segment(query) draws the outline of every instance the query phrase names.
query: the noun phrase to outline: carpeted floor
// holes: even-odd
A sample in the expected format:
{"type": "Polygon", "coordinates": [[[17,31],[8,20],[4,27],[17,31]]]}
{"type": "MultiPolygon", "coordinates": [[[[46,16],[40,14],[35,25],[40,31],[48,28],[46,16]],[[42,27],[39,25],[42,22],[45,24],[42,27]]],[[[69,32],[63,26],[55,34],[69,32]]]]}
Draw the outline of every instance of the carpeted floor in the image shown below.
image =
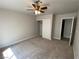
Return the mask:
{"type": "Polygon", "coordinates": [[[55,40],[56,39],[50,40],[49,40],[38,37],[36,38],[35,38],[28,40],[22,42],[15,45],[8,47],[11,48],[17,58],[18,59],[74,59],[73,55],[73,51],[71,46],[70,48],[67,41],[55,40]]]}

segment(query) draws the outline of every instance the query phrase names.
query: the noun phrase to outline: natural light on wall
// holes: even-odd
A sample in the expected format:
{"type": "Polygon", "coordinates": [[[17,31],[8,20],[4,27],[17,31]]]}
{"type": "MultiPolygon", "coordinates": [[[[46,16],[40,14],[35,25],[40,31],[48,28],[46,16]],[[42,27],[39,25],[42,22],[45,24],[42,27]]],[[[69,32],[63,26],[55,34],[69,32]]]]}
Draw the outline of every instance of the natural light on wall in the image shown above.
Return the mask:
{"type": "Polygon", "coordinates": [[[6,49],[3,53],[3,55],[4,59],[18,59],[16,57],[10,48],[6,49]]]}

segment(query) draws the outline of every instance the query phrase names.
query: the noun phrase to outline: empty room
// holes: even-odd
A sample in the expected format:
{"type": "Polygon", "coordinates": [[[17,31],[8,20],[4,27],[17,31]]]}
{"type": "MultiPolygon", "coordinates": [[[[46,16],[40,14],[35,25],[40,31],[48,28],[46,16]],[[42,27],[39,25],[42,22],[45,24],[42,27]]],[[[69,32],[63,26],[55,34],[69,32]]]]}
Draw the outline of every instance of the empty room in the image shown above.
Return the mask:
{"type": "Polygon", "coordinates": [[[79,59],[79,0],[0,0],[0,59],[79,59]]]}

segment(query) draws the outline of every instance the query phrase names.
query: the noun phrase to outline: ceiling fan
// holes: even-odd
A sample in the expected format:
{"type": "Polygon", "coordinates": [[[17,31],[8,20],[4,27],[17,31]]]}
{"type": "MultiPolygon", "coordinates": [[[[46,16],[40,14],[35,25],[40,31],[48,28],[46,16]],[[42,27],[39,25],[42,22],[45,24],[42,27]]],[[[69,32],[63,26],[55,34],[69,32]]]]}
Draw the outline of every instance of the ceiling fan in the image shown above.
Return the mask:
{"type": "MultiPolygon", "coordinates": [[[[39,0],[35,1],[32,5],[32,9],[36,15],[38,14],[45,13],[45,10],[47,10],[47,6],[44,4],[39,0]]],[[[28,10],[30,10],[29,8],[28,10]]]]}

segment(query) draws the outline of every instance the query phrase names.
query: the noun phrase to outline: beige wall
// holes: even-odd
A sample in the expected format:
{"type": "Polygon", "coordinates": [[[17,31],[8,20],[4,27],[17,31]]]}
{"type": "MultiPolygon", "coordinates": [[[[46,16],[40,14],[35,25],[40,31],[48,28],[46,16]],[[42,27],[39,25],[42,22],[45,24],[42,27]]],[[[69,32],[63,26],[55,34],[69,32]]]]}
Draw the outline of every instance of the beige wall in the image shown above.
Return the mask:
{"type": "Polygon", "coordinates": [[[20,41],[28,39],[33,37],[36,36],[37,31],[36,28],[36,23],[35,16],[31,15],[28,15],[16,12],[5,10],[0,9],[0,47],[2,47],[10,45],[20,41]]]}
{"type": "Polygon", "coordinates": [[[71,18],[69,17],[75,17],[76,16],[76,12],[73,13],[61,14],[56,15],[55,17],[54,26],[55,24],[54,29],[54,31],[53,38],[58,39],[60,40],[61,38],[61,33],[62,23],[62,19],[69,18],[67,17],[71,18]]]}
{"type": "Polygon", "coordinates": [[[79,10],[78,13],[76,26],[75,38],[73,47],[74,55],[74,59],[79,59],[79,10]]]}

